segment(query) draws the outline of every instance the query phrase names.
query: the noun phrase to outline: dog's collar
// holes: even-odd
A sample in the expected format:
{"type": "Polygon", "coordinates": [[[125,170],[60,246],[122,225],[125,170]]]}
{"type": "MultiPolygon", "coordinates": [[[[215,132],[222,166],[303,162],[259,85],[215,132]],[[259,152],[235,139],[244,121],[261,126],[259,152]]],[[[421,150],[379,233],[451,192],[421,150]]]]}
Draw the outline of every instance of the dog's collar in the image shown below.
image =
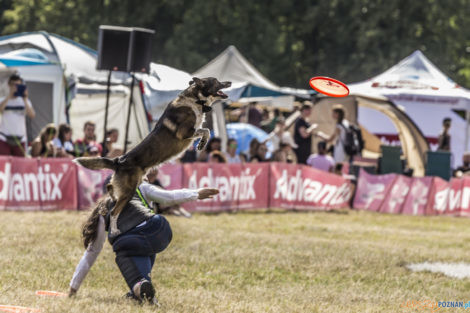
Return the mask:
{"type": "Polygon", "coordinates": [[[196,104],[202,105],[202,109],[203,113],[207,113],[211,111],[212,109],[211,107],[206,105],[206,100],[202,100],[198,99],[197,101],[196,99],[196,104]]]}

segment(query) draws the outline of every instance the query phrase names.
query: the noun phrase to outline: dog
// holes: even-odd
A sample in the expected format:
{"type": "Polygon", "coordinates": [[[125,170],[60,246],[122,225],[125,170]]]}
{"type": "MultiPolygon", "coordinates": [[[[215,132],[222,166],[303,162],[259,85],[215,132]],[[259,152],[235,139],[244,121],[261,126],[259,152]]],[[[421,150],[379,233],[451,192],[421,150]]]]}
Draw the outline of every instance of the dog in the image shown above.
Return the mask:
{"type": "Polygon", "coordinates": [[[197,147],[198,151],[204,149],[210,137],[209,129],[201,128],[206,113],[211,111],[211,106],[214,102],[229,97],[221,90],[231,86],[231,82],[220,82],[215,78],[210,77],[201,79],[194,77],[189,83],[189,87],[180,93],[177,98],[169,104],[152,131],[135,147],[124,155],[113,159],[104,157],[82,157],[74,160],[78,163],[87,168],[96,170],[105,168],[115,170],[111,180],[107,187],[108,193],[117,201],[111,213],[110,224],[110,234],[116,236],[120,234],[117,224],[117,218],[124,207],[132,198],[145,173],[150,168],[180,156],[197,138],[201,138],[197,147]]]}

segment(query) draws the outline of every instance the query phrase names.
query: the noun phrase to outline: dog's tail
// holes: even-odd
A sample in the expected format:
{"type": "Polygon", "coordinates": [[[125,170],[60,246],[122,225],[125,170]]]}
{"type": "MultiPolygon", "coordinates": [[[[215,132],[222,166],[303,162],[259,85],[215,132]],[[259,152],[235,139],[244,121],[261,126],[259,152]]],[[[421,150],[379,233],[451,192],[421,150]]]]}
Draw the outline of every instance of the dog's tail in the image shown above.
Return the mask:
{"type": "Polygon", "coordinates": [[[89,169],[95,170],[102,169],[110,169],[115,171],[117,169],[118,165],[118,159],[116,158],[112,159],[104,157],[82,157],[74,159],[74,163],[75,162],[89,169]]]}

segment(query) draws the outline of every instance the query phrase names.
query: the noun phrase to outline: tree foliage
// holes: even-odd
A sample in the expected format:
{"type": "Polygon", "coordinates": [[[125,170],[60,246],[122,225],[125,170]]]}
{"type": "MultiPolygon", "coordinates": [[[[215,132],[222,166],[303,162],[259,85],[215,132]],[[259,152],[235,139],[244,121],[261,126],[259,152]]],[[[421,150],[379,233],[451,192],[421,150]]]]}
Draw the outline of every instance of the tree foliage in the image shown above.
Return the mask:
{"type": "Polygon", "coordinates": [[[342,0],[317,1],[311,0],[207,0],[203,1],[185,0],[1,0],[0,9],[4,11],[0,19],[0,33],[7,34],[25,31],[44,30],[67,37],[95,48],[100,24],[147,27],[156,30],[153,46],[154,61],[170,65],[191,72],[201,67],[230,45],[234,45],[265,75],[277,84],[305,88],[309,77],[316,75],[334,76],[348,83],[364,80],[380,73],[419,48],[445,73],[462,85],[470,87],[470,19],[466,17],[470,10],[470,0],[449,0],[445,1],[429,0],[414,1],[400,0],[342,0]]]}

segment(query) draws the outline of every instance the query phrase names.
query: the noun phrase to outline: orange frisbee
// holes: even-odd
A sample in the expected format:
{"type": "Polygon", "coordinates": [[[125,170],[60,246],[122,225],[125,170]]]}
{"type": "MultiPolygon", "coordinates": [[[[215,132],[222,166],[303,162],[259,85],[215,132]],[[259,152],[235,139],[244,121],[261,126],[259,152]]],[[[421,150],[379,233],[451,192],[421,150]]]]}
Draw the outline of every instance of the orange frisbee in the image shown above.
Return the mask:
{"type": "Polygon", "coordinates": [[[335,97],[344,97],[349,95],[349,89],[345,84],[338,80],[332,78],[321,76],[317,76],[319,77],[314,77],[310,79],[309,83],[312,88],[317,91],[328,96],[335,97]]]}
{"type": "Polygon", "coordinates": [[[53,291],[41,290],[37,290],[35,294],[39,296],[59,297],[67,297],[67,294],[62,292],[53,291]]]}

